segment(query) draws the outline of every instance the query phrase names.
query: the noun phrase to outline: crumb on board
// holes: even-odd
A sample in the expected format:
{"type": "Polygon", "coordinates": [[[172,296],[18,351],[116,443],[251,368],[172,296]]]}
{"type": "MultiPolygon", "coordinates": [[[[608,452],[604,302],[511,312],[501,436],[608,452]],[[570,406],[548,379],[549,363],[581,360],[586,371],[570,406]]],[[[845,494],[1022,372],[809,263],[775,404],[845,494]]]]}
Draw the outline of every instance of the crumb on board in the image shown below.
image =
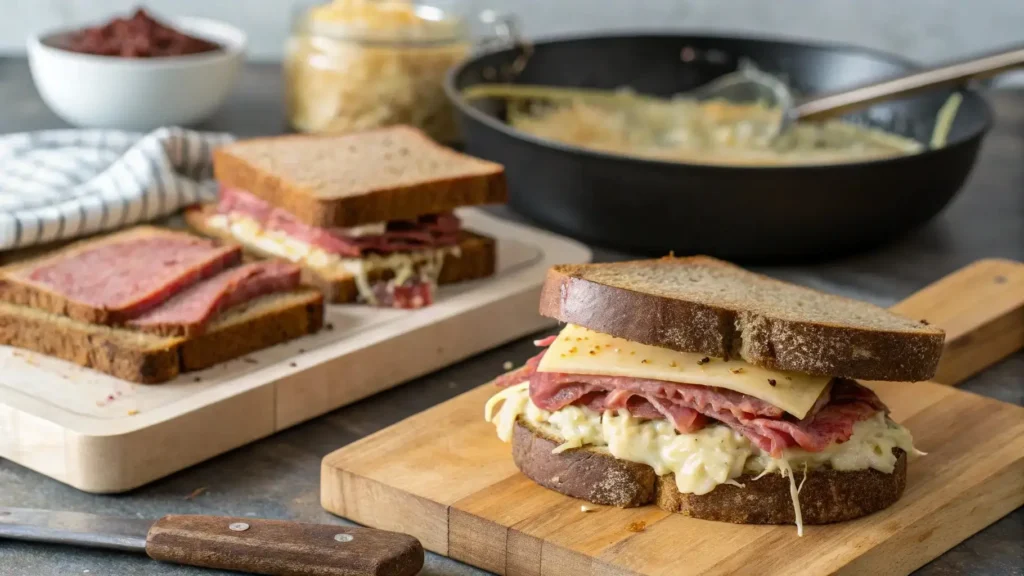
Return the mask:
{"type": "Polygon", "coordinates": [[[593,511],[593,508],[590,507],[586,505],[581,505],[580,509],[582,513],[587,513],[593,511]]]}
{"type": "Polygon", "coordinates": [[[627,526],[627,530],[634,533],[643,532],[646,528],[646,522],[641,520],[641,521],[632,522],[627,526]]]}
{"type": "Polygon", "coordinates": [[[505,361],[503,364],[503,369],[507,371],[513,369],[514,365],[515,364],[511,361],[505,361]]]}
{"type": "Polygon", "coordinates": [[[127,413],[129,416],[133,416],[139,414],[139,410],[135,409],[131,409],[127,411],[127,413]]]}
{"type": "Polygon", "coordinates": [[[204,486],[205,487],[200,487],[194,490],[188,495],[183,498],[186,500],[192,500],[199,496],[205,492],[206,492],[208,488],[204,486]]]}

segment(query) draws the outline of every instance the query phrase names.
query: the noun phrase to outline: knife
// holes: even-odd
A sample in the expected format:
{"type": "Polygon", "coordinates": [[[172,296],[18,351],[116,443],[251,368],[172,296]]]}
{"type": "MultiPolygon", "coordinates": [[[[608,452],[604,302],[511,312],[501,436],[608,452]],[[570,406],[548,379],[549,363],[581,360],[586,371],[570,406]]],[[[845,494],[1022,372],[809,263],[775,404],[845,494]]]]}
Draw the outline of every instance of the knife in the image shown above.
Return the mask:
{"type": "Polygon", "coordinates": [[[424,549],[416,538],[403,534],[367,528],[260,519],[197,515],[170,515],[154,520],[109,517],[90,514],[0,507],[0,538],[83,546],[146,554],[152,559],[179,564],[271,575],[306,576],[413,576],[423,567],[424,549]]]}

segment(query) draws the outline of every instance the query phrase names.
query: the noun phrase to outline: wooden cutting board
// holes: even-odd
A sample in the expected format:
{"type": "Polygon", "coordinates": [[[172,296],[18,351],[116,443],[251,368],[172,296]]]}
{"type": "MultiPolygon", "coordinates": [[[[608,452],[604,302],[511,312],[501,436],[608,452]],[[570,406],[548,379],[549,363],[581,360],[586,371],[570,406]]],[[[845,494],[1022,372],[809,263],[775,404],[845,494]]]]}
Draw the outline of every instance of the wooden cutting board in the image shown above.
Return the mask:
{"type": "MultiPolygon", "coordinates": [[[[594,512],[582,513],[579,501],[542,488],[522,476],[511,462],[510,447],[497,439],[492,425],[483,422],[483,405],[496,390],[487,384],[328,455],[322,465],[322,504],[326,510],[366,525],[413,534],[430,550],[497,573],[520,575],[624,574],[907,574],[1024,503],[1024,409],[939,384],[868,382],[891,408],[893,418],[910,428],[918,448],[929,454],[910,463],[905,496],[891,508],[853,522],[807,527],[805,537],[798,537],[794,526],[736,525],[691,519],[650,506],[631,509],[593,506],[594,512]]],[[[947,350],[939,376],[952,385],[1024,346],[1024,264],[986,259],[937,282],[894,307],[901,312],[943,327],[948,331],[947,350]]]]}
{"type": "Polygon", "coordinates": [[[45,356],[0,346],[0,456],[88,492],[118,492],[128,490],[444,366],[555,323],[536,314],[539,291],[547,268],[556,263],[589,261],[590,251],[577,242],[471,210],[459,211],[467,227],[497,237],[498,263],[494,277],[441,288],[435,305],[414,311],[380,309],[359,305],[327,306],[326,330],[201,371],[184,374],[174,381],[157,385],[133,384],[45,356]]]}

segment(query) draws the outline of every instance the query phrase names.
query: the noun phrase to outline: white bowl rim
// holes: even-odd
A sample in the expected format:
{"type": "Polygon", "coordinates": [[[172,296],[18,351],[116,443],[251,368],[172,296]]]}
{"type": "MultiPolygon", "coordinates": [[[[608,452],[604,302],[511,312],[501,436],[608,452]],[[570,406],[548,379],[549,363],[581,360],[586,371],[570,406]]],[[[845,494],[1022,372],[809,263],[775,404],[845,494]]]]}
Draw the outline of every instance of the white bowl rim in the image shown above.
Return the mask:
{"type": "Polygon", "coordinates": [[[160,19],[171,24],[177,29],[218,43],[222,47],[215,51],[186,55],[149,58],[127,58],[115,56],[107,56],[76,52],[48,44],[44,40],[59,35],[80,30],[86,26],[54,29],[31,35],[27,41],[29,51],[40,51],[74,61],[85,63],[125,67],[167,68],[189,66],[200,66],[220,61],[234,59],[245,52],[247,45],[247,36],[240,28],[220,20],[196,17],[168,17],[160,19]]]}

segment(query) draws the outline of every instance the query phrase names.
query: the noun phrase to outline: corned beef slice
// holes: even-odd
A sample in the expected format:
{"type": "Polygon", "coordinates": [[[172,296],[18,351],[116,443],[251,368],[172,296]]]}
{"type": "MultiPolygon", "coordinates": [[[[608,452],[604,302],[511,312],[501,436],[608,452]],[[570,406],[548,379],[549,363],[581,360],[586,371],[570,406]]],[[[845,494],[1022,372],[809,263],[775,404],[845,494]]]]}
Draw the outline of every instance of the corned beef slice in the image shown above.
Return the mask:
{"type": "Polygon", "coordinates": [[[38,266],[18,271],[14,276],[17,281],[35,285],[67,299],[95,309],[109,311],[113,322],[122,322],[139,316],[163,303],[182,290],[241,261],[241,249],[236,246],[219,247],[207,240],[182,234],[162,234],[151,236],[126,236],[124,240],[101,243],[92,248],[44,261],[38,266]]]}
{"type": "Polygon", "coordinates": [[[309,226],[300,221],[287,211],[273,206],[261,199],[245,191],[223,186],[217,211],[222,214],[242,214],[258,222],[266,229],[280,232],[292,238],[318,247],[330,253],[346,257],[359,257],[367,252],[386,253],[412,251],[458,244],[460,222],[454,214],[449,213],[423,216],[415,221],[394,221],[386,223],[386,230],[383,234],[355,236],[346,233],[344,229],[328,229],[309,226]]]}
{"type": "Polygon", "coordinates": [[[192,335],[203,330],[206,324],[220,312],[267,294],[292,290],[300,284],[300,268],[290,263],[274,260],[251,263],[225,271],[182,292],[161,306],[130,322],[131,327],[175,335],[192,335]]]}
{"type": "MultiPolygon", "coordinates": [[[[596,410],[625,408],[638,418],[655,419],[664,417],[670,419],[681,434],[701,430],[707,423],[708,418],[717,420],[743,434],[760,448],[776,457],[781,456],[784,448],[796,446],[812,452],[820,451],[834,443],[848,441],[855,423],[887,409],[872,391],[851,380],[834,379],[803,420],[796,420],[772,404],[751,396],[720,388],[626,377],[540,372],[536,371],[545,352],[541,352],[520,368],[498,378],[495,382],[500,388],[529,381],[531,402],[538,407],[552,412],[571,404],[581,404],[596,410]]],[[[549,346],[552,338],[536,342],[541,346],[549,346]]]]}

